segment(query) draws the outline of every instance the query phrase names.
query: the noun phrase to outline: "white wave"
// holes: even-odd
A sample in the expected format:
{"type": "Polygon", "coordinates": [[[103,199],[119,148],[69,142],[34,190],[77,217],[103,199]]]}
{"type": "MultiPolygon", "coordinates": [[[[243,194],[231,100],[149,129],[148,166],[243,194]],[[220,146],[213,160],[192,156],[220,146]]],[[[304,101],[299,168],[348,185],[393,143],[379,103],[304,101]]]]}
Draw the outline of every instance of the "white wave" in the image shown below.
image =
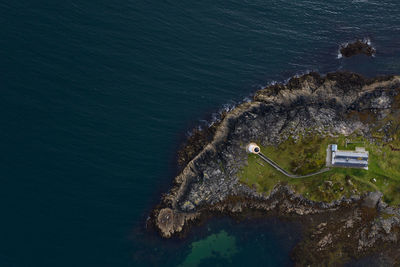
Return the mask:
{"type": "MultiPolygon", "coordinates": [[[[345,47],[350,43],[354,42],[361,39],[356,39],[356,40],[349,42],[345,42],[340,44],[338,50],[337,59],[341,59],[343,56],[340,51],[340,49],[343,47],[345,47]]],[[[371,40],[369,37],[365,37],[362,39],[362,43],[363,42],[370,46],[375,50],[376,50],[375,47],[373,47],[371,40]]],[[[375,57],[374,53],[372,56],[375,57]]]]}
{"type": "Polygon", "coordinates": [[[306,75],[314,71],[318,71],[316,70],[304,70],[306,71],[301,71],[296,73],[292,76],[288,78],[283,81],[283,84],[287,84],[292,78],[298,78],[304,75],[306,75]]]}
{"type": "Polygon", "coordinates": [[[337,54],[337,59],[339,59],[343,58],[343,56],[340,50],[341,50],[342,47],[346,47],[349,43],[350,42],[343,42],[345,43],[341,43],[339,46],[337,54]]]}
{"type": "Polygon", "coordinates": [[[293,76],[297,78],[298,78],[304,75],[306,75],[312,72],[314,70],[306,70],[304,71],[298,72],[293,76]]]}
{"type": "MultiPolygon", "coordinates": [[[[187,136],[192,136],[194,131],[197,130],[202,130],[207,127],[210,127],[216,123],[221,121],[223,114],[231,111],[237,107],[238,105],[251,102],[253,100],[254,92],[245,97],[240,101],[234,101],[232,100],[228,103],[223,104],[221,108],[217,111],[212,113],[209,120],[203,119],[199,119],[198,124],[196,127],[186,133],[187,136]]],[[[308,74],[313,71],[311,70],[304,70],[306,71],[297,72],[296,74],[289,78],[281,82],[274,80],[269,82],[265,85],[261,85],[261,83],[258,87],[258,91],[272,85],[275,85],[279,83],[287,84],[290,79],[294,77],[300,77],[306,74],[308,74]]]]}
{"type": "Polygon", "coordinates": [[[252,99],[251,97],[245,97],[243,101],[243,102],[248,103],[249,103],[253,100],[252,99]]]}
{"type": "MultiPolygon", "coordinates": [[[[231,111],[237,107],[239,105],[243,103],[247,103],[251,102],[253,98],[253,94],[249,94],[248,96],[244,97],[241,101],[237,102],[232,100],[228,103],[223,104],[221,108],[217,111],[212,113],[211,112],[210,119],[206,120],[207,119],[199,119],[198,124],[195,128],[191,130],[186,133],[187,136],[191,136],[193,135],[193,131],[198,130],[202,130],[205,128],[210,127],[216,123],[221,121],[223,114],[227,113],[231,111]]],[[[260,88],[260,89],[265,88],[265,86],[261,87],[260,88]]],[[[275,80],[274,83],[276,83],[275,80]]]]}
{"type": "Polygon", "coordinates": [[[223,114],[229,112],[235,108],[238,104],[238,103],[232,101],[229,103],[223,104],[222,109],[221,107],[218,111],[211,114],[211,118],[210,121],[208,121],[206,125],[209,127],[213,125],[214,123],[219,122],[222,118],[223,114]]]}
{"type": "Polygon", "coordinates": [[[364,37],[362,40],[363,42],[371,46],[372,42],[371,44],[371,41],[369,37],[364,37]]]}
{"type": "Polygon", "coordinates": [[[273,80],[275,81],[270,82],[269,86],[270,85],[275,85],[279,82],[277,81],[273,80]]]}

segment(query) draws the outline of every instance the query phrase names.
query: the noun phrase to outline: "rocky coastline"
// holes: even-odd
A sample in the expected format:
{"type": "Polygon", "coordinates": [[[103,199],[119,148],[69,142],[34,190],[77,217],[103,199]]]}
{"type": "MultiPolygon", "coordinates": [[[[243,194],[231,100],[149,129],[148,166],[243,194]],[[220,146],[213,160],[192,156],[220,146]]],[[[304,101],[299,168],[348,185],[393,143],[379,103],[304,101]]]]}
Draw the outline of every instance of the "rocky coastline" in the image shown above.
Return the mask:
{"type": "Polygon", "coordinates": [[[311,73],[290,79],[286,84],[271,85],[255,93],[253,101],[239,106],[224,115],[220,122],[205,130],[194,134],[178,154],[179,162],[183,165],[181,173],[175,179],[171,190],[163,196],[159,205],[152,211],[149,222],[166,238],[181,235],[195,224],[215,214],[224,214],[234,216],[255,212],[298,220],[304,223],[305,237],[292,252],[292,256],[298,266],[310,264],[343,264],[353,259],[373,254],[379,254],[383,261],[400,265],[400,242],[400,208],[388,206],[382,199],[382,192],[369,192],[339,199],[329,203],[312,201],[299,194],[283,183],[277,184],[269,194],[261,193],[239,181],[238,174],[241,167],[247,165],[247,155],[245,148],[249,142],[256,141],[263,145],[278,144],[290,137],[295,138],[301,134],[317,134],[328,135],[343,134],[348,135],[356,131],[374,142],[371,129],[376,126],[371,118],[383,118],[394,110],[399,108],[396,103],[400,90],[400,76],[386,76],[369,79],[355,73],[343,72],[336,72],[322,76],[317,73],[311,73]]]}

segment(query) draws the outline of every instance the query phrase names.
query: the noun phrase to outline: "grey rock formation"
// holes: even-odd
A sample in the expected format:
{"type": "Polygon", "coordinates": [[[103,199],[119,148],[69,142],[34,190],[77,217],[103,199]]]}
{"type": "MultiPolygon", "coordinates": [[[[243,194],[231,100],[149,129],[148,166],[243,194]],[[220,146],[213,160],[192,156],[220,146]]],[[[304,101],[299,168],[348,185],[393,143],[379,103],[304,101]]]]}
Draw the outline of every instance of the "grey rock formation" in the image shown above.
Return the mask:
{"type": "Polygon", "coordinates": [[[370,208],[376,208],[378,203],[381,199],[383,195],[381,192],[371,192],[367,194],[363,201],[363,206],[370,208]]]}

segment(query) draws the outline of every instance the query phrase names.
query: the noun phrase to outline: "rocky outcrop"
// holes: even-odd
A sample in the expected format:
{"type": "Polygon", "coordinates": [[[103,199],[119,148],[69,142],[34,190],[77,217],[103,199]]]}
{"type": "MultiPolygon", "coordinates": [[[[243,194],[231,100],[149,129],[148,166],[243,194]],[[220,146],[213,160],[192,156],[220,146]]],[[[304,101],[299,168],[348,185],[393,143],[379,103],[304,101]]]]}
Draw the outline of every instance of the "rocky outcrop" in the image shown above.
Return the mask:
{"type": "MultiPolygon", "coordinates": [[[[209,134],[201,140],[201,146],[188,144],[185,149],[197,149],[193,151],[187,151],[180,155],[191,155],[184,159],[192,158],[174,180],[174,185],[170,191],[164,195],[160,204],[152,212],[151,221],[163,237],[170,237],[180,233],[189,226],[189,222],[198,220],[206,214],[219,213],[237,215],[247,211],[261,211],[267,214],[297,218],[301,218],[312,232],[306,243],[296,250],[301,252],[301,248],[312,248],[316,251],[332,251],[333,244],[339,240],[346,240],[345,233],[356,240],[349,256],[362,255],[379,243],[396,242],[399,237],[396,229],[400,229],[400,215],[398,210],[388,207],[381,201],[381,194],[377,193],[340,199],[331,203],[313,202],[294,192],[287,186],[278,184],[269,195],[260,194],[253,189],[239,182],[238,172],[247,162],[246,145],[255,140],[263,145],[278,144],[289,137],[295,138],[301,134],[313,132],[323,135],[349,134],[357,132],[372,140],[371,126],[367,117],[384,118],[394,106],[395,98],[400,92],[400,78],[396,76],[381,77],[369,79],[353,73],[337,72],[321,76],[315,72],[290,79],[287,84],[278,84],[269,86],[255,93],[253,101],[239,106],[225,115],[212,131],[212,139],[209,134]],[[331,227],[326,217],[336,217],[340,222],[331,227]],[[381,213],[389,214],[390,219],[382,219],[381,213]],[[353,114],[368,114],[361,117],[353,114]],[[208,144],[203,141],[210,140],[208,144]]],[[[313,262],[312,254],[306,262],[313,262]]],[[[197,141],[192,138],[191,142],[197,141]]]]}
{"type": "Polygon", "coordinates": [[[373,56],[376,52],[374,48],[373,48],[368,40],[356,40],[355,42],[349,43],[340,47],[340,52],[342,56],[347,57],[351,57],[359,54],[363,54],[369,56],[373,56]]]}
{"type": "Polygon", "coordinates": [[[181,232],[186,224],[190,221],[196,219],[199,215],[199,213],[190,213],[190,214],[178,212],[169,208],[165,208],[158,210],[155,215],[156,221],[157,226],[164,237],[171,237],[171,235],[177,232],[181,232]]]}
{"type": "Polygon", "coordinates": [[[184,168],[187,163],[194,158],[197,154],[203,150],[206,145],[211,142],[214,135],[219,125],[220,121],[217,121],[210,126],[206,128],[200,129],[197,128],[193,130],[188,138],[187,142],[183,144],[181,148],[178,152],[178,156],[177,158],[179,168],[184,168]]]}
{"type": "Polygon", "coordinates": [[[381,256],[388,259],[390,254],[399,249],[398,240],[400,236],[398,232],[400,224],[399,210],[395,210],[387,206],[382,200],[382,194],[379,192],[371,192],[359,198],[359,201],[354,201],[349,207],[341,209],[340,213],[334,212],[330,212],[328,216],[314,218],[312,222],[308,221],[307,224],[306,238],[296,246],[293,252],[293,256],[298,266],[312,265],[318,262],[324,265],[340,265],[345,263],[355,257],[359,258],[373,252],[380,252],[381,256]]]}

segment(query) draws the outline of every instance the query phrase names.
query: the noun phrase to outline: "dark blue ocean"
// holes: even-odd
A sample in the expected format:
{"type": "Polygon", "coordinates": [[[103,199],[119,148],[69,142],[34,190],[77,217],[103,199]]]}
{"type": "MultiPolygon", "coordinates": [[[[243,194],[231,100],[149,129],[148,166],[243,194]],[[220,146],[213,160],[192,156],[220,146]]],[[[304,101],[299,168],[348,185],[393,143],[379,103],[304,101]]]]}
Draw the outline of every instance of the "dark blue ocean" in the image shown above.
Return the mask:
{"type": "Polygon", "coordinates": [[[176,173],[176,150],[193,127],[205,126],[222,110],[241,102],[262,86],[313,70],[323,73],[339,70],[352,70],[369,76],[400,73],[400,2],[396,0],[340,0],[324,1],[254,0],[196,1],[90,0],[50,1],[0,0],[0,266],[183,266],[291,266],[289,253],[301,236],[299,225],[274,219],[247,220],[239,223],[229,218],[217,218],[193,228],[186,239],[162,240],[155,232],[146,230],[145,223],[150,211],[159,201],[160,195],[168,190],[176,173]],[[339,45],[356,38],[368,38],[377,51],[375,58],[359,56],[349,59],[338,58],[339,45]]]}

